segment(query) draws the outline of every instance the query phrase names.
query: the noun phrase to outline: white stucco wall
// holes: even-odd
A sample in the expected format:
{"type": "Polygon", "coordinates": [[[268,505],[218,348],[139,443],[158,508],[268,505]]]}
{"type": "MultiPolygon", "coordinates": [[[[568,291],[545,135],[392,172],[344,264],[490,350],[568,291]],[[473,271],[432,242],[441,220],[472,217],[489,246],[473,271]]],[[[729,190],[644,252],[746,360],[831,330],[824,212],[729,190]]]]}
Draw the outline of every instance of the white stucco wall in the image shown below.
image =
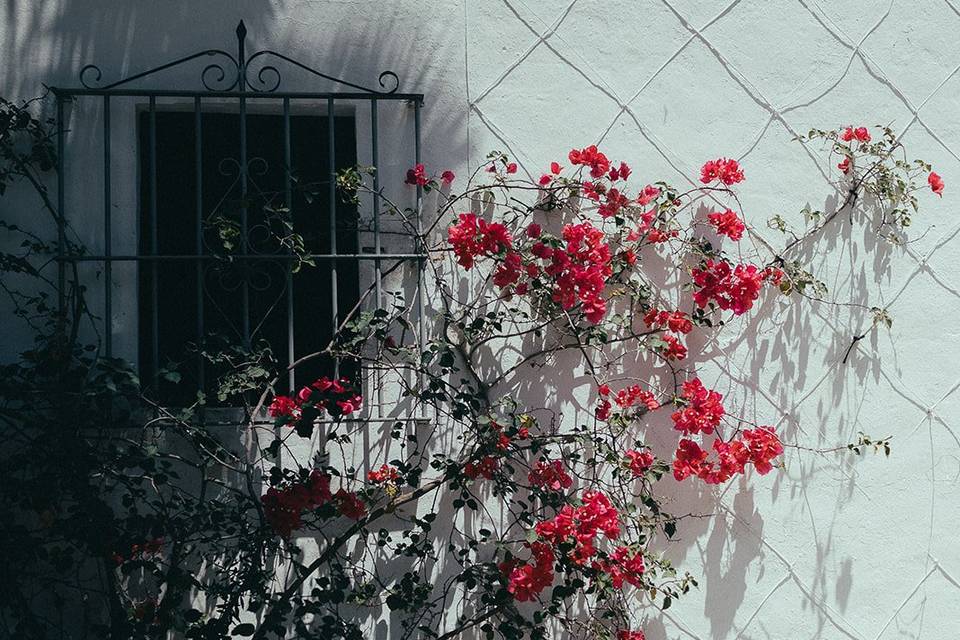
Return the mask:
{"type": "MultiPolygon", "coordinates": [[[[380,70],[391,69],[401,76],[401,90],[426,93],[423,142],[427,164],[465,174],[492,148],[508,151],[533,177],[572,146],[601,143],[609,155],[629,161],[644,179],[687,184],[703,160],[721,155],[740,158],[748,177],[741,190],[745,213],[757,224],[776,212],[798,222],[801,206],[822,207],[830,194],[817,148],[807,153],[790,138],[797,132],[852,123],[889,124],[902,135],[911,156],[930,160],[948,183],[942,201],[927,196],[904,249],[877,247],[860,231],[841,234],[813,263],[837,301],[855,300],[889,308],[894,328],[870,333],[845,365],[840,362],[852,335],[866,328],[862,317],[827,305],[774,300],[744,340],[704,345],[702,358],[718,356],[704,375],[741,381],[751,392],[731,391],[731,398],[809,447],[834,447],[855,440],[858,431],[893,437],[891,458],[788,452],[785,471],[722,488],[718,494],[680,494],[674,509],[718,509],[718,518],[687,522],[672,552],[683,567],[702,577],[700,589],[646,622],[648,638],[882,640],[898,638],[950,639],[960,637],[960,554],[955,543],[960,521],[960,441],[956,431],[960,414],[960,278],[960,222],[955,217],[960,179],[960,86],[960,5],[932,0],[868,2],[642,0],[635,2],[577,0],[230,1],[10,1],[0,11],[0,96],[29,98],[46,85],[74,85],[80,67],[95,61],[111,79],[205,47],[231,48],[236,21],[247,21],[250,48],[271,47],[360,84],[372,84],[380,70]]],[[[410,162],[381,151],[398,173],[410,162]]],[[[98,203],[98,186],[80,183],[98,203]]],[[[14,346],[17,334],[6,334],[4,351],[14,346]]]]}

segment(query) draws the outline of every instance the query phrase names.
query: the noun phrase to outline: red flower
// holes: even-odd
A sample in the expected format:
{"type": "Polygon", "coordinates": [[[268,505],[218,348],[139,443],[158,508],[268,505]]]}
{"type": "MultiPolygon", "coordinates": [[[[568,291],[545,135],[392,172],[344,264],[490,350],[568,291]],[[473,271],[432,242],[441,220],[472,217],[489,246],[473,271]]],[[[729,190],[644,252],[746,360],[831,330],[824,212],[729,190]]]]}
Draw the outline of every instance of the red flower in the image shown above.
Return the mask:
{"type": "Polygon", "coordinates": [[[746,227],[733,210],[727,209],[721,213],[715,212],[708,214],[708,220],[717,230],[719,234],[728,236],[732,240],[739,241],[746,227]]]}
{"type": "Polygon", "coordinates": [[[441,176],[441,180],[444,185],[449,185],[455,180],[455,176],[454,172],[448,169],[442,172],[441,176]]]}
{"type": "Polygon", "coordinates": [[[853,127],[847,127],[840,136],[842,141],[849,142],[855,139],[860,142],[865,143],[870,141],[871,137],[867,128],[862,126],[854,129],[853,127]]]}
{"type": "Polygon", "coordinates": [[[845,157],[842,162],[838,163],[837,168],[841,170],[845,174],[849,172],[850,168],[851,161],[850,157],[845,157]]]}
{"type": "Polygon", "coordinates": [[[430,181],[426,174],[425,165],[417,163],[412,169],[408,169],[405,182],[406,184],[420,186],[424,186],[430,181]]]}
{"type": "Polygon", "coordinates": [[[645,406],[647,410],[651,411],[659,408],[659,404],[654,395],[650,392],[643,389],[638,385],[634,385],[617,392],[615,399],[616,404],[620,407],[625,409],[638,404],[645,406]]]}
{"type": "Polygon", "coordinates": [[[751,461],[761,475],[768,473],[772,467],[770,463],[771,459],[783,453],[783,445],[771,427],[759,427],[754,430],[747,430],[743,434],[751,461]]]}
{"type": "Polygon", "coordinates": [[[476,479],[481,476],[488,480],[492,479],[494,474],[499,467],[499,460],[492,456],[487,456],[476,462],[468,462],[464,467],[464,472],[467,477],[471,479],[476,479]]]}
{"type": "Polygon", "coordinates": [[[627,180],[632,171],[626,163],[621,162],[618,168],[611,168],[608,173],[608,177],[611,181],[622,180],[627,180]]]}
{"type": "Polygon", "coordinates": [[[703,451],[698,444],[688,439],[681,439],[678,448],[675,453],[675,458],[673,462],[673,474],[676,480],[680,481],[691,475],[697,475],[701,470],[703,464],[707,457],[707,452],[703,451]]]}
{"type": "Polygon", "coordinates": [[[575,165],[581,165],[590,167],[590,175],[594,178],[599,178],[604,176],[608,171],[610,167],[610,163],[607,157],[603,153],[598,151],[596,145],[592,145],[581,150],[574,149],[569,152],[568,157],[570,162],[575,165]]]}
{"type": "Polygon", "coordinates": [[[606,421],[610,416],[612,405],[609,400],[601,400],[595,409],[595,417],[599,420],[606,421]]]}
{"type": "Polygon", "coordinates": [[[300,412],[299,404],[293,399],[287,396],[276,396],[269,407],[268,411],[271,416],[276,418],[280,417],[298,419],[300,412]]]}
{"type": "Polygon", "coordinates": [[[705,163],[701,169],[701,183],[708,184],[718,180],[726,186],[730,186],[744,180],[744,174],[736,160],[724,158],[720,158],[705,163]]]}
{"type": "Polygon", "coordinates": [[[541,234],[542,229],[540,225],[535,223],[531,223],[526,230],[526,235],[530,238],[538,238],[541,234]]]}
{"type": "Polygon", "coordinates": [[[501,563],[500,569],[508,578],[507,590],[516,600],[521,602],[532,601],[546,588],[552,585],[554,579],[553,566],[555,559],[554,552],[546,545],[535,541],[530,547],[532,555],[533,564],[524,563],[517,565],[516,561],[501,563]]]}
{"type": "Polygon", "coordinates": [[[669,330],[678,333],[687,334],[692,331],[693,325],[688,315],[679,310],[671,312],[651,308],[644,317],[645,323],[650,326],[657,327],[667,326],[669,330]]]}
{"type": "Polygon", "coordinates": [[[642,631],[618,630],[617,633],[617,640],[645,640],[645,636],[642,631]]]}
{"type": "Polygon", "coordinates": [[[723,310],[732,310],[735,315],[740,315],[752,308],[753,303],[759,296],[762,282],[773,278],[774,272],[766,270],[762,271],[753,265],[738,265],[734,268],[725,260],[716,260],[708,259],[699,267],[693,269],[691,274],[697,289],[693,294],[694,300],[700,308],[705,308],[711,301],[723,310]]]}
{"type": "Polygon", "coordinates": [[[941,177],[935,172],[931,172],[928,176],[928,183],[932,191],[939,196],[942,197],[942,193],[944,188],[944,183],[941,177]]]}
{"type": "Polygon", "coordinates": [[[651,185],[646,185],[640,193],[638,200],[638,205],[645,206],[651,202],[660,195],[660,189],[651,185]]]}
{"type": "Polygon", "coordinates": [[[678,338],[677,338],[671,334],[664,334],[661,339],[667,343],[667,347],[661,351],[663,356],[666,360],[681,360],[685,358],[687,354],[686,346],[681,343],[678,338]]]}
{"type": "Polygon", "coordinates": [[[706,389],[698,378],[693,378],[683,384],[680,397],[686,404],[671,415],[676,429],[688,435],[692,435],[701,432],[705,434],[712,434],[726,412],[721,402],[723,396],[715,391],[706,389]]]}
{"type": "Polygon", "coordinates": [[[558,491],[569,488],[572,484],[572,479],[566,472],[560,460],[555,460],[549,463],[542,461],[538,462],[534,469],[529,472],[528,479],[531,485],[553,491],[558,491]]]}
{"type": "Polygon", "coordinates": [[[357,493],[349,492],[341,488],[333,497],[339,512],[343,515],[354,520],[359,520],[366,515],[366,508],[364,504],[357,495],[357,493]]]}
{"type": "Polygon", "coordinates": [[[639,451],[630,449],[624,453],[627,461],[627,465],[634,477],[641,477],[653,464],[655,459],[653,455],[649,450],[639,451]]]}
{"type": "Polygon", "coordinates": [[[504,225],[500,223],[488,223],[472,213],[460,213],[458,222],[448,228],[448,240],[452,247],[460,265],[467,269],[471,269],[476,258],[480,256],[493,256],[512,248],[512,238],[504,225]]]}
{"type": "Polygon", "coordinates": [[[634,553],[626,546],[619,546],[613,552],[606,563],[602,563],[601,567],[611,578],[614,588],[620,589],[625,582],[637,587],[643,586],[642,578],[645,568],[643,557],[640,552],[634,553]]]}
{"type": "Polygon", "coordinates": [[[509,174],[514,174],[516,173],[518,168],[516,163],[509,163],[506,168],[506,173],[509,174]]]}
{"type": "Polygon", "coordinates": [[[551,162],[550,169],[551,173],[555,175],[557,175],[561,173],[562,168],[560,164],[556,162],[551,162]]]}
{"type": "Polygon", "coordinates": [[[598,388],[598,394],[601,396],[608,396],[610,392],[610,388],[609,385],[605,384],[601,384],[598,388]]]}
{"type": "Polygon", "coordinates": [[[552,178],[551,176],[547,174],[543,174],[539,179],[538,183],[542,186],[546,186],[552,182],[552,178]]]}
{"type": "Polygon", "coordinates": [[[396,481],[399,477],[399,473],[397,469],[388,464],[384,464],[377,470],[372,470],[368,472],[368,480],[374,483],[383,484],[396,481]]]}

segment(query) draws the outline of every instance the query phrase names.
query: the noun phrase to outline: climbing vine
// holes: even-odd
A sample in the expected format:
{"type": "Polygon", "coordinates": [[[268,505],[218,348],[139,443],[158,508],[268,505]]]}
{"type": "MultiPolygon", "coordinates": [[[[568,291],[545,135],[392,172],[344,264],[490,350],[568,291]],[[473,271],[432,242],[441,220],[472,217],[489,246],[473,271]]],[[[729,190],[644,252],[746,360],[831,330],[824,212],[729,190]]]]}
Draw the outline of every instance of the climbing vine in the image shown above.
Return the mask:
{"type": "MultiPolygon", "coordinates": [[[[27,279],[31,286],[3,285],[14,311],[36,332],[36,344],[2,369],[0,420],[4,435],[2,551],[14,570],[1,586],[0,621],[13,636],[127,638],[274,638],[363,638],[389,619],[393,637],[609,638],[643,640],[644,621],[696,586],[697,567],[676,567],[662,549],[695,514],[671,514],[667,499],[679,483],[724,484],[745,473],[762,484],[783,465],[783,449],[807,445],[786,440],[772,416],[750,415],[699,373],[692,340],[742,330],[731,318],[762,312],[768,298],[822,299],[827,290],[800,256],[842,225],[860,224],[892,243],[902,242],[925,188],[940,196],[944,181],[923,161],[908,161],[896,135],[887,128],[844,127],[806,134],[800,142],[830,155],[840,202],[829,211],[803,210],[807,226],[793,229],[781,215],[770,218],[761,234],[737,197],[738,185],[751,177],[749,164],[722,157],[706,161],[687,189],[655,180],[594,146],[573,149],[532,179],[521,177],[516,162],[496,151],[467,179],[417,164],[401,186],[376,191],[389,217],[420,247],[424,275],[419,304],[388,288],[379,301],[373,285],[344,319],[329,347],[290,366],[323,357],[360,365],[360,378],[328,376],[287,394],[279,384],[289,373],[270,359],[204,354],[235,365],[221,380],[220,399],[241,410],[240,430],[219,430],[206,422],[204,394],[190,407],[165,408],[126,362],[101,357],[96,339],[85,345],[79,324],[96,325],[78,274],[67,274],[63,292],[47,274],[52,243],[5,221],[8,234],[24,234],[19,249],[3,253],[0,270],[27,279]],[[427,194],[421,211],[399,204],[416,191],[427,194]],[[418,212],[431,224],[416,228],[418,212]]],[[[19,182],[33,188],[53,221],[60,216],[44,187],[56,160],[48,123],[32,115],[36,104],[0,103],[0,193],[19,182]]],[[[360,204],[372,192],[372,167],[356,167],[337,177],[342,197],[360,204]]],[[[837,451],[890,450],[890,440],[865,436],[837,451]]],[[[884,308],[861,306],[872,331],[893,321],[884,308]]],[[[284,230],[284,246],[302,246],[293,229],[284,230]]]]}

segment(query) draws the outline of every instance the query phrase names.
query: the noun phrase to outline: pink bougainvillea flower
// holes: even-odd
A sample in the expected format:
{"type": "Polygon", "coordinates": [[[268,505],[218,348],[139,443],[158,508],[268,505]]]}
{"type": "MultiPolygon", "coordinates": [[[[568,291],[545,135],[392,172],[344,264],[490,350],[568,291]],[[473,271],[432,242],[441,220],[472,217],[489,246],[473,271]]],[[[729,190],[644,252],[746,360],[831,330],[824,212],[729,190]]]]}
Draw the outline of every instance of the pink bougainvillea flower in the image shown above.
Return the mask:
{"type": "Polygon", "coordinates": [[[425,166],[419,163],[407,171],[405,183],[411,185],[420,186],[424,186],[430,181],[426,174],[425,166]]]}
{"type": "Polygon", "coordinates": [[[528,480],[532,486],[543,488],[547,490],[557,492],[570,487],[572,484],[572,479],[566,472],[560,460],[555,460],[551,462],[540,461],[528,474],[528,480]]]}
{"type": "Polygon", "coordinates": [[[660,189],[651,185],[646,185],[641,191],[637,201],[642,207],[647,205],[660,195],[660,189]]]}
{"type": "Polygon", "coordinates": [[[590,168],[590,175],[594,178],[600,178],[607,174],[610,167],[610,163],[607,157],[597,149],[595,144],[580,150],[574,149],[569,152],[568,157],[569,161],[573,164],[586,166],[590,168]]]}
{"type": "Polygon", "coordinates": [[[851,126],[847,126],[840,135],[841,140],[845,142],[856,140],[863,143],[870,142],[871,137],[867,128],[862,126],[855,128],[851,126]]]}
{"type": "Polygon", "coordinates": [[[344,489],[340,489],[333,497],[339,512],[346,517],[355,520],[359,520],[366,516],[366,507],[356,493],[350,492],[344,489]]]}
{"type": "Polygon", "coordinates": [[[942,197],[942,193],[944,189],[944,182],[940,176],[935,172],[931,172],[928,176],[928,183],[932,191],[938,196],[942,197]]]}
{"type": "Polygon", "coordinates": [[[851,161],[849,157],[845,157],[842,162],[838,163],[837,168],[841,170],[845,174],[849,172],[850,168],[851,161]]]}
{"type": "Polygon", "coordinates": [[[518,168],[516,163],[509,163],[506,168],[506,173],[509,174],[513,174],[517,173],[518,168]]]}
{"type": "Polygon", "coordinates": [[[744,224],[734,211],[727,209],[723,212],[713,212],[707,215],[708,220],[716,229],[719,234],[724,235],[735,241],[739,241],[742,237],[743,232],[746,228],[744,224]]]}
{"type": "Polygon", "coordinates": [[[449,185],[455,180],[455,176],[454,172],[448,169],[442,172],[441,176],[441,180],[444,185],[449,185]]]}
{"type": "Polygon", "coordinates": [[[557,162],[551,162],[550,169],[550,170],[552,174],[557,175],[561,173],[562,169],[561,165],[557,162]]]}
{"type": "Polygon", "coordinates": [[[706,162],[701,169],[701,183],[709,184],[718,180],[727,187],[745,180],[744,173],[735,159],[720,158],[706,162]]]}
{"type": "Polygon", "coordinates": [[[396,481],[399,477],[399,471],[394,467],[384,463],[379,469],[369,471],[367,476],[369,481],[378,484],[383,484],[396,481]]]}
{"type": "Polygon", "coordinates": [[[641,477],[653,464],[655,459],[653,455],[649,450],[639,451],[631,449],[625,452],[626,464],[634,477],[641,477]]]}
{"type": "Polygon", "coordinates": [[[698,378],[694,378],[683,383],[682,390],[679,398],[683,402],[683,406],[671,415],[675,428],[687,435],[693,435],[697,433],[712,434],[726,412],[721,402],[723,396],[715,391],[706,389],[698,378]]]}

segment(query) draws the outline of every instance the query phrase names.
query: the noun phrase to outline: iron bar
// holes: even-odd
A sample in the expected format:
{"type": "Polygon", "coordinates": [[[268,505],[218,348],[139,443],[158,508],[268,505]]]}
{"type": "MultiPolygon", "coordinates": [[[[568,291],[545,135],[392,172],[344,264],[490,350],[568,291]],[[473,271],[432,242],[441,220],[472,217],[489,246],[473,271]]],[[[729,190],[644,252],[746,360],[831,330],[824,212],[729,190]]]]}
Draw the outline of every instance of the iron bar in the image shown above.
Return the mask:
{"type": "MultiPolygon", "coordinates": [[[[203,256],[203,223],[204,219],[203,198],[202,141],[202,110],[201,97],[194,97],[194,125],[195,129],[194,152],[196,189],[195,198],[195,252],[197,256],[203,256]]],[[[196,324],[197,340],[200,345],[205,335],[205,307],[203,287],[204,280],[203,261],[198,259],[195,270],[197,317],[196,324]]],[[[198,356],[198,381],[200,389],[205,392],[205,364],[203,356],[198,356]]]]}
{"type": "MultiPolygon", "coordinates": [[[[417,265],[418,325],[419,343],[422,349],[425,333],[425,297],[424,293],[425,281],[425,261],[421,256],[417,265]]],[[[415,251],[423,256],[426,252],[426,244],[423,235],[422,209],[423,205],[423,188],[418,184],[416,188],[417,244],[415,251]]],[[[414,105],[414,138],[415,164],[421,164],[421,103],[417,101],[414,105]]],[[[425,384],[425,377],[420,370],[418,383],[421,391],[425,384]]],[[[426,418],[426,407],[421,403],[420,408],[421,416],[426,418]]]]}
{"type": "MultiPolygon", "coordinates": [[[[373,213],[375,288],[376,305],[378,309],[383,307],[382,278],[382,266],[380,257],[382,250],[380,232],[380,194],[378,134],[378,104],[376,100],[371,100],[370,104],[371,122],[372,163],[374,167],[373,178],[373,213]]],[[[383,386],[380,379],[380,372],[375,372],[376,380],[377,402],[376,415],[381,417],[383,402],[383,386]]]]}
{"type": "Polygon", "coordinates": [[[65,233],[66,220],[65,195],[65,168],[66,162],[64,152],[65,147],[64,102],[65,98],[58,95],[56,100],[57,120],[57,201],[58,210],[56,214],[58,239],[57,244],[58,272],[58,333],[63,334],[66,320],[66,265],[64,259],[67,255],[65,233]]]}
{"type": "MultiPolygon", "coordinates": [[[[334,113],[335,109],[334,97],[327,100],[328,142],[328,161],[330,174],[329,193],[329,216],[330,254],[337,256],[337,215],[336,188],[335,121],[334,113]]],[[[331,305],[332,327],[339,327],[337,261],[333,260],[330,264],[331,272],[331,305]]],[[[339,358],[334,359],[334,376],[339,378],[339,358]]]]}
{"type": "Polygon", "coordinates": [[[229,98],[238,99],[242,98],[273,99],[307,99],[321,101],[331,99],[342,101],[367,101],[373,98],[379,101],[383,100],[413,102],[421,104],[424,98],[423,94],[409,93],[375,94],[359,92],[273,92],[267,93],[252,91],[181,90],[173,89],[142,90],[130,89],[93,89],[74,87],[51,87],[51,91],[57,96],[66,99],[77,96],[101,96],[108,95],[119,97],[193,98],[197,97],[214,98],[229,98]]]}
{"type": "MultiPolygon", "coordinates": [[[[157,199],[157,167],[156,144],[156,97],[151,96],[149,102],[149,191],[150,251],[151,255],[159,254],[158,241],[157,199]]],[[[154,261],[151,265],[151,352],[154,382],[155,388],[158,383],[159,362],[158,271],[159,265],[154,261]]]]}
{"type": "MultiPolygon", "coordinates": [[[[290,102],[289,98],[283,98],[284,145],[284,183],[286,214],[292,226],[293,220],[291,148],[290,113],[290,102]]],[[[292,365],[295,360],[295,336],[293,274],[293,263],[287,265],[286,279],[287,283],[287,349],[288,363],[292,365]]],[[[295,371],[291,368],[288,373],[288,384],[291,394],[295,388],[295,371]]]]}
{"type": "MultiPolygon", "coordinates": [[[[104,254],[108,256],[112,255],[111,192],[110,105],[110,96],[103,96],[103,137],[104,159],[104,254]]],[[[105,353],[108,358],[112,358],[112,261],[106,260],[104,264],[104,339],[105,353]]]]}
{"type": "MultiPolygon", "coordinates": [[[[217,261],[227,262],[232,261],[254,261],[263,260],[276,262],[281,261],[296,261],[304,259],[328,261],[365,260],[377,260],[378,256],[371,254],[303,254],[299,255],[287,254],[244,254],[227,257],[216,255],[192,255],[170,254],[142,255],[65,255],[56,259],[63,263],[79,262],[136,261],[173,261],[184,260],[217,261]]],[[[425,258],[425,254],[415,253],[384,253],[379,256],[380,260],[420,260],[425,258]]]]}

